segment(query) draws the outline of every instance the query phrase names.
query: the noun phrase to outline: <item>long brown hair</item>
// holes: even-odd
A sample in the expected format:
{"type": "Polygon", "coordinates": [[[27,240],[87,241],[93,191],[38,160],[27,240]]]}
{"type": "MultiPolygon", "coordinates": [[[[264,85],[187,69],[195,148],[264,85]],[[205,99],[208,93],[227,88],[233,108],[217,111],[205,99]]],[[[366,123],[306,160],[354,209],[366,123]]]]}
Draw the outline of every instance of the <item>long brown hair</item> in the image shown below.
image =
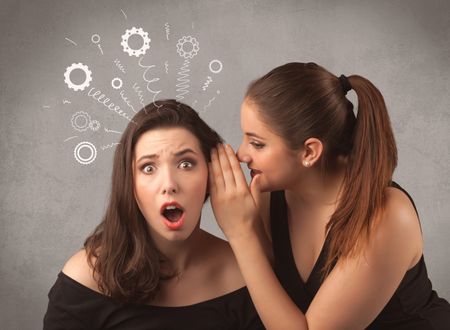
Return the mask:
{"type": "Polygon", "coordinates": [[[262,118],[285,142],[287,146],[293,150],[299,150],[307,139],[313,137],[318,138],[323,144],[323,152],[318,165],[324,176],[336,170],[338,157],[345,157],[347,162],[340,201],[326,228],[328,243],[328,252],[323,271],[327,275],[337,259],[360,254],[364,246],[369,240],[372,227],[377,216],[384,206],[386,190],[392,179],[392,175],[397,163],[397,150],[389,118],[383,97],[379,91],[369,80],[357,75],[348,76],[348,80],[358,99],[357,116],[353,111],[353,104],[345,97],[346,93],[339,78],[315,63],[289,63],[276,68],[250,84],[245,97],[255,103],[262,118]]]}
{"type": "Polygon", "coordinates": [[[161,264],[167,261],[155,246],[149,233],[147,223],[138,206],[134,196],[133,163],[135,145],[142,134],[153,129],[165,127],[181,127],[190,131],[198,139],[206,161],[210,161],[210,150],[222,141],[221,137],[205,123],[193,109],[186,105],[173,100],[162,100],[145,107],[136,114],[125,130],[115,151],[112,175],[111,191],[108,206],[102,221],[84,243],[90,265],[94,272],[100,291],[122,302],[144,303],[152,300],[159,289],[159,283],[163,279],[168,277],[161,272],[161,264]]]}

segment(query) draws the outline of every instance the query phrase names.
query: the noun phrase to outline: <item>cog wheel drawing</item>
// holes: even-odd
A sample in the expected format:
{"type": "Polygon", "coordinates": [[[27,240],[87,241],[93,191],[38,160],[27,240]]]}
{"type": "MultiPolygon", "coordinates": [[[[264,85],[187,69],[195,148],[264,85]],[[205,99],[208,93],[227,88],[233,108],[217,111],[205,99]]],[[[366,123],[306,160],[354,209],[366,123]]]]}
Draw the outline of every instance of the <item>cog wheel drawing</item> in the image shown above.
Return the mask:
{"type": "Polygon", "coordinates": [[[91,123],[91,119],[88,113],[87,113],[83,111],[78,111],[80,112],[77,112],[72,116],[71,121],[72,127],[76,130],[81,132],[85,131],[89,128],[90,128],[91,123]]]}
{"type": "Polygon", "coordinates": [[[198,53],[199,49],[199,43],[195,37],[189,36],[185,36],[178,40],[177,45],[176,44],[178,54],[182,57],[186,59],[192,59],[198,53]],[[185,49],[188,48],[186,44],[190,44],[190,48],[192,49],[185,49]]]}
{"type": "Polygon", "coordinates": [[[138,57],[145,54],[148,49],[150,48],[150,44],[151,40],[148,36],[148,33],[146,32],[141,28],[132,27],[132,29],[127,29],[125,33],[125,34],[122,35],[122,40],[121,44],[124,52],[128,53],[129,56],[134,56],[138,57]],[[130,48],[128,42],[129,38],[133,35],[139,35],[143,40],[143,44],[140,49],[135,50],[135,49],[130,48]]]}
{"type": "Polygon", "coordinates": [[[123,84],[123,82],[120,78],[116,77],[111,81],[111,83],[112,87],[117,90],[121,88],[123,84]]]}
{"type": "Polygon", "coordinates": [[[94,131],[97,131],[100,127],[100,122],[96,120],[94,120],[89,123],[89,128],[94,131]]]}
{"type": "Polygon", "coordinates": [[[95,147],[92,143],[85,141],[78,143],[74,150],[74,156],[77,162],[83,165],[87,165],[92,163],[96,158],[97,154],[97,151],[95,147]],[[81,150],[85,149],[86,148],[90,150],[90,156],[88,157],[83,157],[81,154],[81,150]]]}
{"type": "Polygon", "coordinates": [[[83,90],[90,85],[90,83],[92,80],[92,73],[89,69],[88,66],[81,63],[74,63],[69,67],[67,68],[64,74],[64,80],[67,85],[69,88],[74,90],[75,91],[81,91],[83,90]],[[70,75],[72,71],[78,69],[82,70],[85,74],[85,79],[83,83],[79,84],[74,84],[70,79],[70,75]]]}

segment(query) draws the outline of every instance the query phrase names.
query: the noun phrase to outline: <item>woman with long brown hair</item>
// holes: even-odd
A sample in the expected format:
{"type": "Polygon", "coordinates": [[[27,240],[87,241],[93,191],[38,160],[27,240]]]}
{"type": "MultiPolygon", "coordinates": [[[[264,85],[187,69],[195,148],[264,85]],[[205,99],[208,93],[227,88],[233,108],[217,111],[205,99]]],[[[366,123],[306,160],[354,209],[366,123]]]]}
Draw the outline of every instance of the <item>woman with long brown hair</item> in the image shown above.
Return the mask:
{"type": "Polygon", "coordinates": [[[137,113],[124,132],[115,152],[110,200],[103,220],[85,242],[83,249],[70,258],[60,273],[56,282],[50,291],[48,309],[44,319],[44,329],[241,329],[261,329],[262,325],[252,303],[234,256],[228,243],[200,229],[201,208],[207,199],[208,166],[211,149],[222,140],[219,135],[204,122],[192,108],[174,100],[164,100],[148,106],[137,113]]]}
{"type": "Polygon", "coordinates": [[[244,137],[236,156],[228,144],[213,150],[210,180],[211,201],[216,218],[235,254],[256,308],[267,329],[448,329],[450,322],[450,305],[433,291],[424,263],[422,235],[417,213],[411,197],[391,179],[397,163],[397,152],[388,114],[382,95],[370,81],[358,75],[337,77],[315,63],[289,63],[276,68],[250,84],[241,108],[241,125],[244,137]],[[265,243],[257,229],[264,226],[266,235],[273,247],[273,255],[265,253],[265,243]],[[249,188],[238,162],[246,162],[252,178],[249,188]],[[350,89],[355,91],[358,101],[356,116],[352,104],[345,96],[350,89]]]}

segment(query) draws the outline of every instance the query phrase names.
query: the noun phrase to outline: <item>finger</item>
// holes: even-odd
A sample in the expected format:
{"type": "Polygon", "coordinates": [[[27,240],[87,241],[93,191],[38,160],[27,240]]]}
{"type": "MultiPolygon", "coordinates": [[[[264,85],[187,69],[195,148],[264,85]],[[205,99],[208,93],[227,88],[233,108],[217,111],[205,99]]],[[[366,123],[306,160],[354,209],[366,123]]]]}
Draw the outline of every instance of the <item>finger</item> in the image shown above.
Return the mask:
{"type": "Polygon", "coordinates": [[[216,189],[216,183],[214,177],[212,165],[211,161],[210,163],[209,161],[207,165],[208,167],[208,186],[210,195],[214,194],[216,189]]]}
{"type": "Polygon", "coordinates": [[[217,152],[217,148],[213,148],[211,151],[211,168],[212,172],[211,179],[216,190],[224,190],[225,188],[224,177],[223,179],[222,171],[217,152]]]}
{"type": "Polygon", "coordinates": [[[235,152],[229,144],[228,144],[224,146],[230,163],[231,168],[233,172],[237,187],[238,186],[244,186],[244,184],[247,188],[247,182],[244,174],[241,168],[240,163],[236,156],[235,152]]]}
{"type": "Polygon", "coordinates": [[[257,175],[253,177],[251,182],[250,185],[250,191],[254,201],[259,211],[260,207],[261,194],[260,183],[260,174],[257,174],[257,175]]]}
{"type": "Polygon", "coordinates": [[[220,164],[222,170],[222,174],[224,179],[225,189],[229,189],[235,187],[236,185],[234,174],[231,167],[227,154],[223,145],[222,144],[218,146],[218,153],[220,164]]]}

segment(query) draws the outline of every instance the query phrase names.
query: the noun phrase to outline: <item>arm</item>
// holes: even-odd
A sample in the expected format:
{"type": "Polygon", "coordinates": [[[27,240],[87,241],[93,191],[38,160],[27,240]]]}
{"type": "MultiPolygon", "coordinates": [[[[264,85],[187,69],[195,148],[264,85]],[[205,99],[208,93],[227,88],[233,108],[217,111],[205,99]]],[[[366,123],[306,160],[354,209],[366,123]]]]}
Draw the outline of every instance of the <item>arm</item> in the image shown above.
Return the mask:
{"type": "Polygon", "coordinates": [[[372,235],[372,239],[361,257],[349,258],[339,261],[318,292],[306,314],[302,313],[290,299],[275,276],[254,227],[258,212],[234,153],[229,146],[226,151],[220,146],[218,152],[212,154],[211,177],[211,202],[218,222],[228,239],[235,254],[256,308],[263,322],[268,329],[355,329],[364,328],[372,322],[386,304],[398,286],[406,271],[421,255],[421,235],[417,217],[407,197],[391,191],[388,195],[388,205],[372,235]]]}

